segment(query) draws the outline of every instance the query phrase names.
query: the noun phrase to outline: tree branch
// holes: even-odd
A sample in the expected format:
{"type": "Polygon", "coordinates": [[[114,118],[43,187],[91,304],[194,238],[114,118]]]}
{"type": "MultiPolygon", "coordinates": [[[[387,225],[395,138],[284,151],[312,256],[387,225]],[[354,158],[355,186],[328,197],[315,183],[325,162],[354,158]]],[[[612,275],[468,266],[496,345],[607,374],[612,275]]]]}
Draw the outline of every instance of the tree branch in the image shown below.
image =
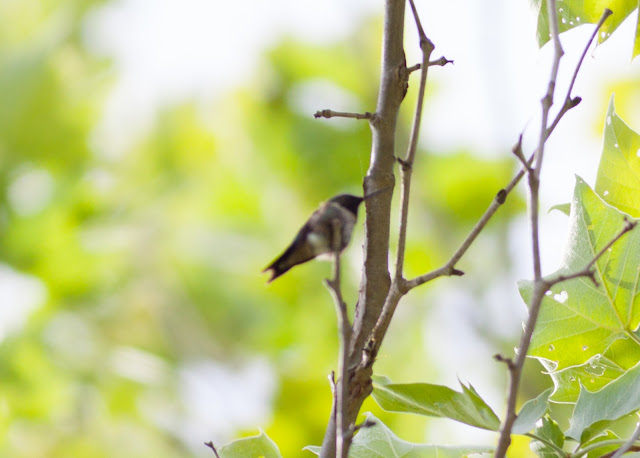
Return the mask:
{"type": "MultiPolygon", "coordinates": [[[[443,56],[438,59],[431,61],[429,61],[427,66],[429,67],[434,66],[444,66],[450,63],[453,64],[454,62],[453,60],[449,60],[443,56]]],[[[415,71],[420,70],[423,66],[423,64],[419,63],[407,68],[408,73],[411,73],[415,71]]]]}
{"type": "Polygon", "coordinates": [[[430,56],[434,49],[433,43],[427,38],[421,23],[413,0],[409,0],[420,39],[420,45],[423,55],[421,66],[422,69],[414,117],[405,159],[396,158],[400,165],[401,183],[401,204],[398,243],[395,267],[395,273],[390,290],[387,296],[379,316],[369,336],[369,342],[372,342],[376,353],[382,341],[400,299],[408,291],[403,274],[407,230],[408,224],[408,213],[413,163],[415,159],[419,136],[430,56]]]}
{"type": "Polygon", "coordinates": [[[205,445],[211,449],[216,457],[216,458],[220,458],[219,454],[218,454],[217,450],[212,441],[208,441],[210,442],[205,442],[204,445],[205,445]]]}
{"type": "Polygon", "coordinates": [[[331,221],[332,227],[333,273],[333,278],[325,280],[325,284],[331,293],[336,307],[339,334],[340,338],[340,353],[338,367],[339,378],[334,389],[335,420],[336,426],[336,458],[347,458],[348,451],[351,440],[350,427],[345,418],[345,407],[348,394],[348,380],[347,361],[352,331],[348,316],[347,306],[342,296],[341,287],[341,265],[342,223],[338,218],[331,221]]]}
{"type": "Polygon", "coordinates": [[[403,277],[404,260],[406,244],[406,239],[408,219],[408,211],[410,192],[412,170],[417,148],[421,123],[425,92],[430,56],[434,49],[434,45],[426,36],[422,26],[413,0],[409,0],[420,38],[420,47],[423,55],[421,75],[414,117],[406,156],[403,160],[399,159],[402,185],[401,194],[401,208],[400,225],[394,281],[401,282],[403,277]]]}
{"type": "Polygon", "coordinates": [[[582,101],[580,97],[571,98],[571,94],[580,69],[585,57],[599,30],[607,19],[613,12],[607,8],[604,11],[586,45],[576,66],[562,107],[558,114],[549,128],[550,130],[554,129],[561,118],[567,111],[576,106],[582,101]]]}
{"type": "Polygon", "coordinates": [[[328,118],[339,117],[357,119],[363,119],[374,120],[376,116],[375,113],[368,112],[362,113],[341,112],[328,109],[323,109],[325,110],[320,110],[314,113],[314,118],[328,118]]]}
{"type": "MultiPolygon", "coordinates": [[[[547,5],[550,22],[552,39],[554,46],[554,57],[546,94],[541,101],[542,109],[542,116],[538,147],[532,158],[535,165],[528,170],[530,193],[530,211],[533,260],[534,282],[533,291],[529,307],[529,316],[516,353],[515,361],[504,359],[512,363],[508,364],[509,374],[509,389],[508,393],[506,415],[501,428],[499,440],[495,455],[498,458],[504,457],[511,442],[511,431],[516,418],[516,403],[522,371],[537,321],[544,295],[548,289],[547,283],[542,277],[539,242],[539,192],[540,178],[546,141],[564,113],[575,106],[580,102],[579,98],[572,99],[570,94],[585,53],[581,58],[578,63],[564,103],[555,120],[549,125],[549,113],[552,106],[559,66],[564,52],[560,43],[555,0],[549,0],[547,5]]],[[[605,10],[603,18],[597,25],[596,31],[587,44],[587,50],[597,31],[609,14],[605,10]]],[[[597,261],[596,259],[588,266],[587,271],[597,261]]]]}
{"type": "MultiPolygon", "coordinates": [[[[460,275],[461,271],[456,269],[455,266],[485,227],[491,218],[505,201],[507,197],[520,181],[526,173],[530,172],[534,159],[538,153],[538,149],[525,161],[522,150],[522,133],[512,151],[519,160],[523,166],[506,187],[498,192],[488,208],[462,243],[460,247],[443,267],[410,280],[405,283],[405,287],[409,290],[442,276],[460,275]]],[[[560,121],[567,112],[578,105],[581,101],[580,97],[571,98],[572,89],[585,56],[604,21],[611,15],[611,10],[606,9],[587,43],[577,64],[568,90],[565,96],[565,101],[562,108],[558,113],[544,134],[545,141],[550,137],[560,121]]]]}

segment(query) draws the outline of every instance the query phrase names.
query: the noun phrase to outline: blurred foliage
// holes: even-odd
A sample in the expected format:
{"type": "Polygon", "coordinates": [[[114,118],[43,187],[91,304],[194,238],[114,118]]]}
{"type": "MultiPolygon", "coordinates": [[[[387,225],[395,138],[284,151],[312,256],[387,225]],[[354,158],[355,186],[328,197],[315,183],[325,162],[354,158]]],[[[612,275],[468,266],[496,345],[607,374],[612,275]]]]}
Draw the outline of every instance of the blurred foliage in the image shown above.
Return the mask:
{"type": "MultiPolygon", "coordinates": [[[[326,375],[335,365],[337,346],[334,309],[320,280],[329,274],[328,264],[314,263],[298,268],[268,287],[258,271],[286,245],[318,203],[337,192],[358,193],[369,163],[370,132],[366,122],[315,120],[302,102],[323,103],[312,94],[337,93],[348,106],[316,107],[373,112],[378,82],[379,48],[380,22],[370,20],[343,43],[319,47],[285,40],[270,52],[252,84],[227,95],[203,112],[193,102],[172,106],[159,113],[153,127],[119,158],[104,157],[92,147],[92,135],[111,87],[110,64],[86,53],[80,37],[84,12],[100,2],[11,0],[0,3],[0,100],[0,261],[14,272],[39,280],[47,294],[22,326],[0,336],[0,455],[13,457],[210,456],[203,442],[221,443],[241,434],[254,435],[261,425],[286,456],[297,456],[303,446],[321,442],[331,402],[326,375]]],[[[417,162],[406,268],[415,275],[436,266],[450,255],[498,190],[508,181],[517,163],[511,159],[481,159],[466,151],[447,155],[422,151],[417,162]]],[[[510,268],[503,242],[510,219],[523,211],[522,201],[514,195],[464,262],[465,271],[481,270],[467,285],[480,291],[490,276],[510,268]]],[[[387,375],[420,378],[435,371],[421,346],[423,311],[416,309],[393,344],[404,356],[384,361],[387,375]]],[[[365,407],[392,427],[401,425],[403,439],[421,441],[425,422],[391,417],[368,401],[365,407]]],[[[357,293],[360,223],[347,257],[345,293],[352,303],[357,293]]],[[[0,303],[3,317],[16,312],[19,303],[0,303]]],[[[406,135],[409,126],[402,124],[398,135],[406,135]]]]}

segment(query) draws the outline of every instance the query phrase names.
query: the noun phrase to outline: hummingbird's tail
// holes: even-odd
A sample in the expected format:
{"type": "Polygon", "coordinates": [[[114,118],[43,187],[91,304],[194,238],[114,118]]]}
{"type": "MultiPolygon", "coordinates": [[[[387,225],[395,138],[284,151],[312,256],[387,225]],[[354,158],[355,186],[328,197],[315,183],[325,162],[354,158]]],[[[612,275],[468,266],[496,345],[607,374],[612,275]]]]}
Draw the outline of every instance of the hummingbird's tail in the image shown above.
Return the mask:
{"type": "Polygon", "coordinates": [[[271,282],[285,273],[290,269],[291,269],[292,265],[288,265],[281,263],[281,259],[278,259],[261,271],[262,273],[269,272],[271,276],[267,282],[267,283],[271,283],[271,282]]]}

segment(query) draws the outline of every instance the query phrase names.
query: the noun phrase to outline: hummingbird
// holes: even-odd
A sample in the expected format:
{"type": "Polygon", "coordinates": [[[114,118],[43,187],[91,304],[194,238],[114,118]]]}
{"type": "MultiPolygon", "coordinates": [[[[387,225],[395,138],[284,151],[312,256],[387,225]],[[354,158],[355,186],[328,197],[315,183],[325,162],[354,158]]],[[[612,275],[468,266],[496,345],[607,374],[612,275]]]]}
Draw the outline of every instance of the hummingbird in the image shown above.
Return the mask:
{"type": "Polygon", "coordinates": [[[384,188],[363,197],[347,194],[340,194],[323,203],[319,207],[310,217],[298,232],[293,241],[283,253],[265,268],[262,272],[270,271],[272,277],[267,281],[270,283],[293,267],[311,260],[320,255],[337,251],[342,252],[349,243],[357,218],[359,206],[365,200],[389,188],[384,188]],[[334,238],[334,227],[339,227],[341,233],[338,238],[334,238]],[[337,247],[331,246],[337,241],[337,247]]]}

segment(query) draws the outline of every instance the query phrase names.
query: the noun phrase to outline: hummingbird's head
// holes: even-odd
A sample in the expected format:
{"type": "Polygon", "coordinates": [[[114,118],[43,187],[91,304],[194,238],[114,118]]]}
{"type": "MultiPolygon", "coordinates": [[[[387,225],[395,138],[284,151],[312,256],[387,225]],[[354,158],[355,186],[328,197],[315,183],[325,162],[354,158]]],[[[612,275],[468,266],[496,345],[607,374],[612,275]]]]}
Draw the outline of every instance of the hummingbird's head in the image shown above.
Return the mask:
{"type": "Polygon", "coordinates": [[[331,198],[329,202],[337,204],[348,210],[355,215],[357,215],[358,209],[364,198],[348,194],[342,194],[331,198]]]}

